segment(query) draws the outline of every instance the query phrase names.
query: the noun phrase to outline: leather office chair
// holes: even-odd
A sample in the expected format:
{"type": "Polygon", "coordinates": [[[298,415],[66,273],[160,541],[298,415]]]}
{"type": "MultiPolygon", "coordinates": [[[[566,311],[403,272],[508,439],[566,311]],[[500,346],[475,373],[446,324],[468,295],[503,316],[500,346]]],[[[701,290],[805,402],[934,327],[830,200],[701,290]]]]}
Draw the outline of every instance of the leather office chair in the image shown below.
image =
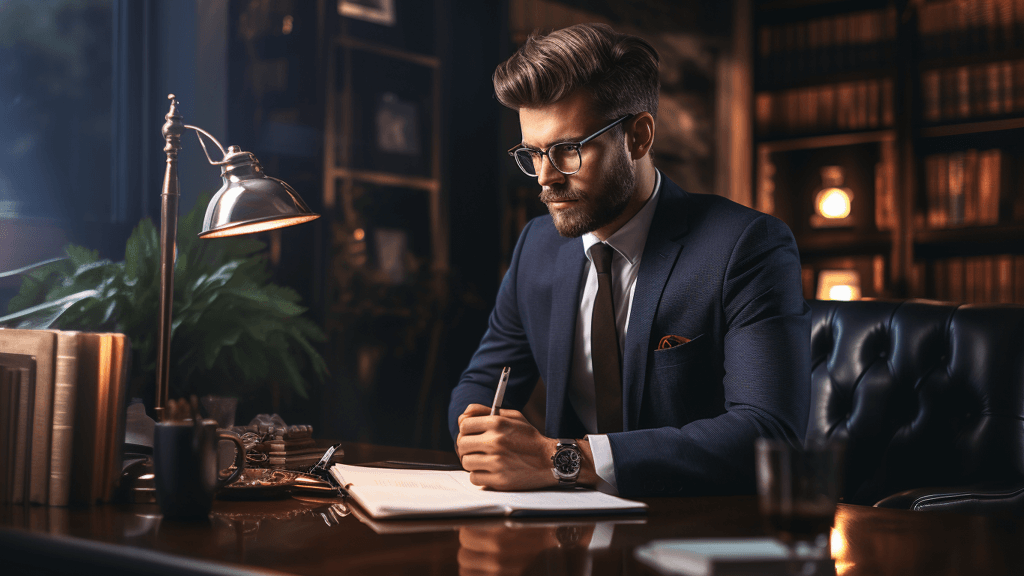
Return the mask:
{"type": "Polygon", "coordinates": [[[840,438],[846,442],[844,502],[921,510],[944,510],[975,513],[1024,512],[1024,305],[964,305],[919,301],[811,302],[812,396],[806,443],[840,438]]]}

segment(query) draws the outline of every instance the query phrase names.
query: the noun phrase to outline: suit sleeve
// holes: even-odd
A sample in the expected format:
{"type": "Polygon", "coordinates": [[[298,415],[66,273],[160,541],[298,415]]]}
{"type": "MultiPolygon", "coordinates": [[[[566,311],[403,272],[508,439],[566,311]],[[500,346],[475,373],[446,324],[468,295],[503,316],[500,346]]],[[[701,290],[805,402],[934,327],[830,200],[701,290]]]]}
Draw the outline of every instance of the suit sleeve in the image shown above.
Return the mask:
{"type": "Polygon", "coordinates": [[[797,446],[802,442],[809,410],[810,370],[810,310],[802,295],[799,257],[794,238],[783,222],[763,214],[752,221],[739,236],[730,255],[721,286],[722,317],[725,324],[723,348],[725,412],[719,416],[693,421],[679,428],[656,428],[609,434],[619,492],[623,496],[726,494],[754,492],[754,444],[757,437],[779,438],[797,446]]]}
{"type": "Polygon", "coordinates": [[[511,370],[503,404],[507,408],[522,409],[528,400],[537,382],[539,374],[523,324],[519,309],[518,279],[525,246],[534,221],[530,221],[524,229],[516,245],[510,266],[501,283],[494,307],[488,321],[488,327],[466,370],[462,374],[459,382],[452,391],[449,406],[449,427],[453,440],[458,436],[458,418],[470,404],[476,403],[488,406],[492,404],[498,379],[504,366],[510,366],[511,370]]]}

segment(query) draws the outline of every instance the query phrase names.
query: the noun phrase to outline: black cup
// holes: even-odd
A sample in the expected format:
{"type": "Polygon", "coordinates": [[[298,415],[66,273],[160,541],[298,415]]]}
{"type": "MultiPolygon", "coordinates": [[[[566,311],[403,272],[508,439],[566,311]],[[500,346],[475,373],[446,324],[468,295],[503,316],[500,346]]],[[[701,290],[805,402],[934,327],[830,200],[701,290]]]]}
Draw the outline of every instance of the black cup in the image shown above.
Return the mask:
{"type": "Polygon", "coordinates": [[[236,479],[245,468],[245,450],[240,439],[231,433],[217,432],[217,423],[213,420],[204,420],[197,426],[190,421],[157,423],[154,432],[154,463],[155,483],[158,501],[164,517],[169,519],[196,520],[206,519],[211,510],[213,497],[217,490],[236,479]],[[217,459],[217,442],[220,438],[230,440],[236,444],[235,471],[224,478],[220,478],[217,459]]]}

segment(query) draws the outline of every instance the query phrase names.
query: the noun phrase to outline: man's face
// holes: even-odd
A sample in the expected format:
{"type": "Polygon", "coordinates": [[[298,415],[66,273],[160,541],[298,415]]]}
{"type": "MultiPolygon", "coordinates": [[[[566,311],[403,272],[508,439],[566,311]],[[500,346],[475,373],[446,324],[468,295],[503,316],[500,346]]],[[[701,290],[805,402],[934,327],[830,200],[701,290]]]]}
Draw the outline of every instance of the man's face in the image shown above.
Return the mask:
{"type": "MultiPolygon", "coordinates": [[[[540,198],[546,205],[561,236],[578,237],[585,233],[597,231],[610,224],[625,211],[636,186],[635,168],[625,148],[621,130],[615,128],[584,145],[581,150],[582,158],[581,170],[572,175],[563,175],[545,158],[538,175],[538,182],[542,187],[540,198]]],[[[591,114],[588,95],[576,93],[556,103],[538,108],[522,108],[519,112],[524,146],[546,151],[553,144],[570,141],[580,141],[606,125],[607,121],[591,114]]]]}

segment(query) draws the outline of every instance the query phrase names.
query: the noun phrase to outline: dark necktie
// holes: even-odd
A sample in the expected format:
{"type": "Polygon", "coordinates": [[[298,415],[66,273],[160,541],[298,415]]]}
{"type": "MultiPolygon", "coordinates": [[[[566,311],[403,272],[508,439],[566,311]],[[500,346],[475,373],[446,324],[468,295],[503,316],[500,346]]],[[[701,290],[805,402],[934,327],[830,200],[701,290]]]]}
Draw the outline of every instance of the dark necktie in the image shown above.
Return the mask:
{"type": "Polygon", "coordinates": [[[598,433],[622,432],[622,390],[620,353],[615,320],[611,266],[613,249],[605,243],[598,243],[591,247],[591,254],[598,280],[598,288],[593,309],[591,329],[591,346],[598,433]]]}

